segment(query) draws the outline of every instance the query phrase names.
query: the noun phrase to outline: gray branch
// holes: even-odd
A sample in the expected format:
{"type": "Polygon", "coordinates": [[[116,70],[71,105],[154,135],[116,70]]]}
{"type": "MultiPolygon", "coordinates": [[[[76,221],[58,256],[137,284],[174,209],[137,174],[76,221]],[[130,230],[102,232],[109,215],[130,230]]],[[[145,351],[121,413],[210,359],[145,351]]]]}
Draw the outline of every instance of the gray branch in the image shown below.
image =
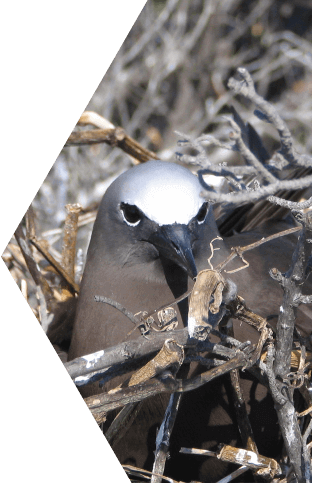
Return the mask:
{"type": "Polygon", "coordinates": [[[198,176],[200,181],[205,190],[204,197],[208,200],[215,203],[218,202],[234,203],[253,202],[266,198],[270,195],[272,195],[281,190],[296,190],[310,187],[312,183],[312,174],[303,178],[297,179],[278,181],[269,185],[260,187],[258,190],[235,193],[217,193],[211,186],[207,185],[203,178],[203,175],[207,174],[206,170],[198,170],[198,176]]]}
{"type": "Polygon", "coordinates": [[[229,78],[228,87],[233,90],[236,94],[240,94],[254,103],[263,114],[267,122],[272,123],[279,133],[281,144],[281,153],[288,162],[294,165],[301,166],[311,166],[312,162],[311,158],[308,159],[304,158],[297,153],[295,151],[291,134],[287,126],[274,107],[274,106],[257,94],[255,90],[253,81],[247,69],[241,67],[236,70],[242,80],[237,80],[233,78],[229,78]]]}
{"type": "Polygon", "coordinates": [[[291,210],[302,210],[308,208],[312,206],[312,198],[311,196],[308,200],[301,202],[294,202],[277,197],[271,195],[268,199],[270,202],[278,205],[284,207],[288,208],[291,210]]]}

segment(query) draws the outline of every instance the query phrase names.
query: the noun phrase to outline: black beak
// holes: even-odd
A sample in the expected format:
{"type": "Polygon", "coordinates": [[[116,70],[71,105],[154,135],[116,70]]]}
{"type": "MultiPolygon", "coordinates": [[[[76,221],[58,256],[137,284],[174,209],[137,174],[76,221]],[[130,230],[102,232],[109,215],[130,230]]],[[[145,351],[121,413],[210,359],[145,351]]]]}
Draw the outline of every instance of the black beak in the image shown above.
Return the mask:
{"type": "Polygon", "coordinates": [[[151,243],[155,246],[163,257],[170,260],[175,263],[187,272],[189,276],[193,279],[197,276],[197,270],[192,250],[192,244],[196,237],[194,235],[189,229],[188,226],[180,224],[175,224],[171,225],[161,225],[158,230],[151,235],[148,240],[151,243]]]}

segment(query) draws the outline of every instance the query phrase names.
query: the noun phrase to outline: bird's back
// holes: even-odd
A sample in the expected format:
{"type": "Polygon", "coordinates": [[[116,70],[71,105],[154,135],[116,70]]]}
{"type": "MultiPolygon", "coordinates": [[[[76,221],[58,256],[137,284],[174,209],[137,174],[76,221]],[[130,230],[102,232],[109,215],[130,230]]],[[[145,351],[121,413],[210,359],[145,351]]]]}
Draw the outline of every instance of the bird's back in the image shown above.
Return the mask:
{"type": "MultiPolygon", "coordinates": [[[[184,481],[205,479],[209,474],[212,480],[217,480],[229,471],[227,465],[215,459],[181,455],[178,450],[182,447],[195,447],[216,450],[218,443],[241,444],[232,401],[230,382],[228,377],[222,377],[194,391],[183,395],[170,445],[170,457],[166,464],[166,475],[184,481]]],[[[98,304],[92,321],[87,329],[84,323],[91,304],[92,295],[96,294],[116,298],[118,293],[119,302],[134,313],[140,310],[151,310],[173,299],[173,295],[164,280],[149,280],[149,298],[144,297],[144,283],[141,287],[136,276],[132,279],[127,276],[122,277],[123,291],[120,286],[121,278],[112,270],[108,288],[100,283],[95,287],[90,281],[94,267],[90,264],[82,285],[83,298],[78,321],[81,326],[73,339],[72,348],[72,358],[115,345],[125,339],[128,333],[133,327],[132,323],[115,309],[106,305],[98,304]],[[138,293],[136,301],[129,297],[129,285],[136,286],[138,293]]],[[[269,269],[275,267],[282,271],[288,271],[296,237],[292,236],[271,241],[247,253],[244,258],[251,264],[248,268],[228,276],[237,284],[238,292],[245,300],[248,306],[261,316],[277,316],[269,320],[276,322],[283,294],[279,284],[269,276],[269,269]]],[[[170,396],[157,396],[145,401],[135,421],[122,439],[113,448],[121,463],[152,469],[156,437],[170,396]]],[[[242,388],[260,453],[273,457],[280,448],[276,416],[270,395],[249,374],[243,374],[242,388]]],[[[265,226],[253,232],[236,235],[224,240],[228,250],[234,246],[244,246],[270,234],[287,228],[284,222],[276,223],[272,226],[265,226]]],[[[256,341],[258,333],[246,324],[234,321],[235,336],[241,341],[248,340],[256,341]]],[[[299,311],[298,323],[308,329],[312,319],[299,311]]],[[[85,396],[98,392],[98,388],[88,386],[82,391],[85,396]]],[[[239,265],[242,261],[238,261],[227,267],[230,269],[239,265]]],[[[199,269],[207,268],[203,257],[199,269]]],[[[180,288],[181,293],[186,289],[184,282],[180,288]]],[[[134,332],[131,337],[138,337],[140,333],[134,332]]],[[[207,249],[207,259],[211,252],[207,249]]],[[[120,379],[114,383],[120,383],[120,379]]]]}

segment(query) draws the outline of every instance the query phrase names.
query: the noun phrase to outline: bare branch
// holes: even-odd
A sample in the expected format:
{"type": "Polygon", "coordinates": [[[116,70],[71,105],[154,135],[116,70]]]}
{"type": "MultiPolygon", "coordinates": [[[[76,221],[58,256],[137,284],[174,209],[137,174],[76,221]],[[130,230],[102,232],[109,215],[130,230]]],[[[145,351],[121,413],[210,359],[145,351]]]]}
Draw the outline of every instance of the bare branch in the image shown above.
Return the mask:
{"type": "Polygon", "coordinates": [[[241,130],[236,122],[232,118],[227,118],[231,125],[234,131],[230,134],[230,138],[234,140],[238,150],[241,154],[245,160],[248,165],[254,167],[258,175],[267,183],[275,183],[277,179],[274,175],[271,174],[269,170],[265,167],[249,149],[244,142],[242,137],[241,130]]]}
{"type": "Polygon", "coordinates": [[[232,359],[219,366],[191,379],[185,380],[177,380],[168,374],[164,374],[162,378],[158,380],[154,379],[150,380],[138,385],[125,388],[118,388],[113,390],[108,393],[101,394],[84,399],[95,418],[103,418],[103,414],[119,407],[123,407],[124,405],[145,399],[157,394],[165,393],[182,392],[193,390],[200,387],[210,381],[234,369],[246,367],[250,364],[249,359],[249,349],[246,353],[242,352],[237,353],[232,359]]]}
{"type": "Polygon", "coordinates": [[[140,162],[145,162],[151,159],[160,159],[157,155],[151,151],[145,148],[132,138],[126,134],[123,128],[117,127],[112,129],[98,129],[86,131],[74,132],[70,135],[65,145],[66,146],[74,146],[101,143],[105,143],[113,146],[117,146],[133,158],[140,162]]]}
{"type": "Polygon", "coordinates": [[[206,170],[198,170],[198,176],[202,185],[208,193],[204,195],[206,199],[212,202],[219,202],[237,203],[242,203],[247,201],[252,202],[260,200],[265,198],[269,195],[273,195],[280,190],[296,190],[310,187],[312,183],[312,175],[307,176],[299,179],[285,180],[279,180],[273,183],[253,191],[234,193],[226,193],[226,194],[214,192],[212,188],[208,186],[202,176],[206,174],[206,170]]]}
{"type": "Polygon", "coordinates": [[[281,142],[281,153],[289,163],[299,166],[311,166],[312,160],[310,159],[308,163],[302,160],[300,155],[297,154],[294,149],[292,137],[288,128],[273,106],[256,93],[253,81],[247,69],[241,67],[236,70],[242,79],[239,81],[233,78],[229,78],[228,87],[233,90],[236,94],[240,94],[255,103],[255,104],[265,116],[266,120],[274,125],[279,134],[281,142]]]}
{"type": "Polygon", "coordinates": [[[294,202],[277,197],[273,196],[271,196],[267,199],[272,203],[277,204],[277,205],[289,208],[291,210],[301,210],[312,207],[312,197],[305,201],[299,202],[294,202]]]}

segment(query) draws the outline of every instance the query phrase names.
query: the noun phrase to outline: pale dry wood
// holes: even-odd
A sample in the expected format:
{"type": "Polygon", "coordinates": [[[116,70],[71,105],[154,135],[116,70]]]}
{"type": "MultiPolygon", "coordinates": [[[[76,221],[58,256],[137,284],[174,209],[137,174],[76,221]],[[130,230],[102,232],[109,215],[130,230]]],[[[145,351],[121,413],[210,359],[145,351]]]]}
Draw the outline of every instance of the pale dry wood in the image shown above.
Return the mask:
{"type": "Polygon", "coordinates": [[[30,240],[31,244],[35,246],[35,247],[42,255],[61,276],[67,282],[69,289],[75,293],[79,293],[79,286],[75,282],[67,273],[60,264],[55,259],[49,252],[42,241],[37,239],[38,238],[31,238],[30,240]]]}
{"type": "Polygon", "coordinates": [[[155,357],[144,366],[132,375],[129,381],[128,386],[133,386],[139,384],[148,380],[160,374],[166,370],[170,368],[175,374],[181,365],[183,361],[184,357],[184,352],[183,347],[179,344],[173,339],[167,339],[162,348],[155,357]]]}
{"type": "Polygon", "coordinates": [[[158,379],[154,378],[138,385],[124,388],[117,388],[114,392],[113,390],[106,394],[102,393],[95,396],[91,396],[85,399],[86,403],[96,420],[103,417],[104,414],[112,410],[133,402],[140,401],[156,394],[179,392],[184,392],[196,389],[214,379],[235,369],[243,368],[247,368],[252,364],[251,359],[253,350],[249,347],[244,351],[240,351],[230,360],[212,369],[190,379],[186,380],[175,379],[170,373],[163,377],[158,379]]]}
{"type": "Polygon", "coordinates": [[[264,477],[274,478],[276,475],[283,474],[280,467],[276,460],[258,454],[252,451],[234,447],[229,445],[224,445],[219,451],[214,452],[212,451],[194,448],[181,448],[180,452],[186,454],[190,454],[216,457],[222,461],[246,466],[251,469],[255,470],[264,477]]]}
{"type": "Polygon", "coordinates": [[[116,128],[102,129],[96,129],[87,131],[73,132],[69,137],[65,145],[66,146],[72,146],[87,145],[99,143],[106,143],[113,147],[117,146],[121,149],[137,162],[145,162],[152,159],[159,159],[159,157],[153,152],[144,147],[139,143],[125,133],[124,129],[117,127],[116,128]]]}
{"type": "Polygon", "coordinates": [[[79,214],[83,207],[79,204],[69,204],[65,206],[67,211],[67,215],[65,219],[64,230],[63,246],[62,251],[62,266],[69,276],[74,280],[75,274],[75,267],[76,245],[77,234],[79,214]]]}

